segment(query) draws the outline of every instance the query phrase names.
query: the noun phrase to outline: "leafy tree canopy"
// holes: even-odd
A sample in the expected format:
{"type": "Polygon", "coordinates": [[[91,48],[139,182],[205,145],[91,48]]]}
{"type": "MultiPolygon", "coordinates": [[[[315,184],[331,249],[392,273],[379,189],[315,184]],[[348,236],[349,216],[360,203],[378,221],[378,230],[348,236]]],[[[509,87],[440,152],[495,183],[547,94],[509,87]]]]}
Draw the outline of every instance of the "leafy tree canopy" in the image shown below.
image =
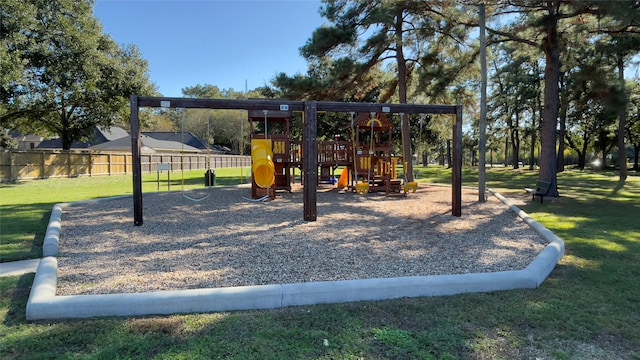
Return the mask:
{"type": "Polygon", "coordinates": [[[146,95],[156,95],[155,87],[149,80],[147,63],[142,57],[137,47],[131,45],[120,47],[108,36],[104,34],[101,25],[93,16],[93,0],[61,0],[55,1],[33,0],[5,0],[0,11],[0,67],[0,119],[3,126],[46,135],[57,135],[62,139],[63,149],[69,149],[72,143],[89,135],[96,125],[111,126],[128,118],[129,97],[133,94],[146,95]]]}
{"type": "MultiPolygon", "coordinates": [[[[462,42],[466,35],[466,30],[451,20],[462,14],[453,1],[444,0],[431,2],[406,1],[324,0],[321,14],[332,23],[317,29],[299,52],[309,61],[308,74],[291,77],[281,73],[273,82],[285,94],[290,94],[298,98],[313,98],[321,100],[368,101],[388,102],[392,99],[401,103],[408,103],[408,92],[415,72],[425,65],[430,69],[423,71],[425,84],[420,90],[445,88],[451,83],[460,69],[443,73],[459,61],[433,61],[442,53],[462,42]]],[[[403,116],[401,122],[402,154],[406,159],[412,156],[412,143],[420,140],[411,134],[409,117],[403,116]]],[[[409,160],[407,170],[409,182],[413,180],[412,164],[409,160]]],[[[467,65],[473,57],[456,56],[467,65]]]]}

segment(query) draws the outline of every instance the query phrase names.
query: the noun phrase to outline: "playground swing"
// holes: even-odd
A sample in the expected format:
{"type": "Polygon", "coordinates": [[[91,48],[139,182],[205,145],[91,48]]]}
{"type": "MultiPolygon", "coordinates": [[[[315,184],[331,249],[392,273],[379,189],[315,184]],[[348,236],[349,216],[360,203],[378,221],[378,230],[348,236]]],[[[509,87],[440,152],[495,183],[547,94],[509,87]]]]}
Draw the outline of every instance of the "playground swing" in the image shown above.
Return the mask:
{"type": "Polygon", "coordinates": [[[371,119],[367,123],[368,126],[370,126],[370,139],[368,155],[369,155],[368,160],[365,162],[368,164],[367,179],[366,187],[364,186],[361,188],[362,192],[358,191],[361,195],[365,195],[370,191],[369,187],[371,183],[371,175],[373,171],[373,157],[375,153],[374,140],[374,124],[377,123],[380,127],[381,123],[376,117],[375,119],[376,113],[372,111],[371,115],[371,119]]]}
{"type": "MultiPolygon", "coordinates": [[[[187,199],[195,202],[199,202],[205,200],[211,195],[209,194],[201,198],[197,198],[191,197],[185,193],[184,182],[184,157],[183,159],[184,153],[184,120],[186,112],[186,109],[183,109],[181,119],[181,180],[181,188],[182,196],[187,199]]],[[[210,165],[209,161],[210,157],[209,136],[209,128],[208,126],[207,143],[207,168],[210,172],[210,165]]]]}
{"type": "Polygon", "coordinates": [[[351,122],[351,135],[353,154],[354,179],[356,183],[356,192],[361,195],[366,195],[369,190],[369,183],[358,182],[357,162],[355,137],[355,112],[351,112],[352,117],[351,122]]]}
{"type": "Polygon", "coordinates": [[[256,199],[248,198],[243,196],[242,198],[245,200],[252,202],[266,202],[271,200],[270,196],[268,194],[266,195],[265,195],[256,199]]]}

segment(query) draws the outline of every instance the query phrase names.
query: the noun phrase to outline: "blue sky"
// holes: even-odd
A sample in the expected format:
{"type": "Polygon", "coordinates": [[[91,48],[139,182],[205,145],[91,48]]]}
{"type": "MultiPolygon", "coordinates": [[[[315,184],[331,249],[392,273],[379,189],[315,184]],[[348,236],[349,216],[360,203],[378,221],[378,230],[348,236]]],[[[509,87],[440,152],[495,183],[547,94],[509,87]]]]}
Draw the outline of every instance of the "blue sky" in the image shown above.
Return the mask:
{"type": "Polygon", "coordinates": [[[232,88],[237,91],[244,91],[246,80],[249,91],[268,82],[280,71],[290,75],[306,72],[307,63],[299,54],[299,48],[305,44],[314,30],[327,21],[318,14],[321,2],[312,0],[238,0],[234,1],[210,0],[191,1],[169,0],[96,0],[94,15],[99,19],[107,33],[119,44],[136,44],[150,65],[150,77],[164,96],[182,96],[181,88],[203,84],[211,84],[223,89],[232,88]]]}

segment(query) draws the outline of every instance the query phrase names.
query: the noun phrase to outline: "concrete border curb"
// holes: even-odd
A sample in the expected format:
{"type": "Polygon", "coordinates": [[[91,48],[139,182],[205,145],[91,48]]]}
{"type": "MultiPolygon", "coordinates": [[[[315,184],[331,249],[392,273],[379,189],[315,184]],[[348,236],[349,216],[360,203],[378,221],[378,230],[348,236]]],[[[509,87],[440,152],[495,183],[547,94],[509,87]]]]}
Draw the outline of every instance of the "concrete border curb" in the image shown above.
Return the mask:
{"type": "Polygon", "coordinates": [[[53,206],[47,229],[45,235],[43,243],[43,257],[52,256],[57,256],[58,254],[59,239],[61,228],[61,221],[62,211],[64,204],[57,204],[53,206]]]}
{"type": "Polygon", "coordinates": [[[120,196],[105,198],[101,198],[95,199],[72,203],[60,203],[53,206],[43,243],[43,257],[52,256],[57,256],[59,249],[59,239],[61,231],[61,220],[63,209],[74,204],[89,203],[122,198],[131,198],[130,194],[129,195],[120,196]]]}
{"type": "Polygon", "coordinates": [[[506,205],[513,211],[528,225],[532,228],[549,243],[525,269],[525,271],[529,271],[535,279],[538,287],[546,279],[564,255],[565,249],[564,241],[552,232],[533,219],[525,212],[520,209],[500,194],[488,188],[489,191],[506,205]]]}
{"type": "MultiPolygon", "coordinates": [[[[165,314],[207,312],[278,308],[292,306],[383,300],[405,297],[442,296],[466,293],[488,292],[539,287],[548,276],[564,254],[564,242],[498,193],[488,190],[505,204],[550,243],[524,270],[485,273],[364,279],[306,283],[251,286],[119,294],[56,296],[57,276],[57,258],[48,254],[40,261],[26,308],[27,320],[98,317],[103,316],[133,316],[165,314]]],[[[62,208],[69,204],[56,204],[46,233],[51,232],[50,251],[57,250],[61,225],[60,216],[62,208]]]]}

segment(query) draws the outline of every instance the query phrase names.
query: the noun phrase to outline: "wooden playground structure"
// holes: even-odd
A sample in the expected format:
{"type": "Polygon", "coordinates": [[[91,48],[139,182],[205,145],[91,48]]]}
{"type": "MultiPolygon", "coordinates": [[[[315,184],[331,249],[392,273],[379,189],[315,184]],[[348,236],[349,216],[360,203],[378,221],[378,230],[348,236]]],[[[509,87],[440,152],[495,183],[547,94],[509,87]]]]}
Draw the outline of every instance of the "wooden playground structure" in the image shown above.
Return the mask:
{"type": "MultiPolygon", "coordinates": [[[[462,184],[462,105],[432,105],[376,103],[358,103],[280,100],[262,100],[197,99],[189,98],[157,97],[132,95],[130,99],[131,117],[131,132],[133,167],[133,214],[135,227],[143,225],[142,173],[140,160],[141,144],[141,131],[139,112],[140,107],[223,109],[257,111],[262,120],[266,118],[264,132],[261,138],[252,139],[252,158],[254,151],[253,140],[263,140],[255,143],[256,158],[252,166],[253,178],[259,188],[266,189],[285,187],[292,168],[300,165],[303,170],[303,220],[308,221],[317,221],[317,186],[320,179],[335,166],[352,166],[353,172],[351,185],[356,191],[383,190],[393,192],[398,180],[393,178],[394,170],[392,156],[387,154],[385,143],[391,140],[385,137],[384,123],[380,118],[387,114],[447,114],[452,115],[453,160],[452,165],[452,216],[461,216],[462,184]],[[365,114],[361,121],[365,120],[370,134],[374,131],[374,136],[362,137],[368,140],[368,148],[360,140],[358,132],[364,133],[364,126],[353,132],[351,149],[348,142],[341,144],[337,141],[324,147],[317,139],[318,112],[365,114]],[[298,112],[303,113],[303,126],[302,139],[299,143],[287,138],[269,137],[269,115],[271,111],[298,112]],[[327,147],[332,150],[323,151],[327,147]],[[361,151],[358,155],[358,145],[361,151]],[[319,179],[318,168],[321,174],[319,179]]],[[[351,127],[355,129],[355,118],[351,127]]],[[[271,196],[267,190],[264,196],[271,196]]]]}
{"type": "MultiPolygon", "coordinates": [[[[388,195],[393,193],[404,194],[411,188],[414,192],[417,186],[403,186],[402,180],[398,178],[398,168],[403,158],[393,155],[392,133],[393,125],[386,115],[366,112],[352,114],[351,126],[345,130],[344,134],[336,135],[336,141],[317,141],[317,167],[319,171],[318,182],[335,183],[337,188],[354,191],[362,195],[372,192],[384,192],[388,195]],[[343,168],[338,181],[335,172],[339,168],[343,168]],[[341,137],[349,138],[349,141],[340,140],[341,137]]],[[[305,172],[303,161],[302,140],[291,139],[290,124],[293,114],[289,111],[272,111],[250,110],[248,114],[252,145],[252,198],[257,199],[266,196],[274,199],[278,190],[290,191],[295,169],[305,172]],[[267,164],[270,158],[272,164],[267,164]]]]}

